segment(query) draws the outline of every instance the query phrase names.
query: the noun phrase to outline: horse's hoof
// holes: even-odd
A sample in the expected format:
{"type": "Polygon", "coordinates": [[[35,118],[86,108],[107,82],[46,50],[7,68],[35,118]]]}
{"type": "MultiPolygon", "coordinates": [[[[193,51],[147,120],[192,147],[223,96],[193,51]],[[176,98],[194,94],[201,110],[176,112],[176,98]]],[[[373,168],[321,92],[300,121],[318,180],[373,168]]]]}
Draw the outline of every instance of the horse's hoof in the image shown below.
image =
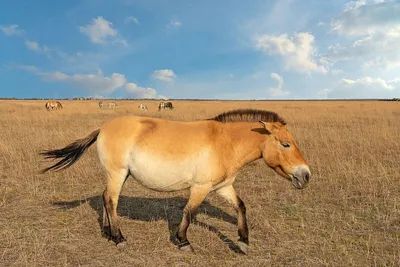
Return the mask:
{"type": "Polygon", "coordinates": [[[126,247],[126,243],[128,242],[119,242],[121,243],[117,243],[116,245],[118,249],[124,249],[126,247]]]}
{"type": "Polygon", "coordinates": [[[115,237],[111,237],[111,240],[115,242],[116,246],[117,245],[124,243],[126,240],[121,234],[115,237]]]}
{"type": "Polygon", "coordinates": [[[179,244],[178,245],[178,249],[182,250],[180,251],[189,252],[194,252],[194,250],[189,241],[187,240],[184,241],[179,244]]]}
{"type": "Polygon", "coordinates": [[[110,238],[111,235],[111,231],[109,226],[105,226],[102,231],[102,233],[101,231],[103,237],[110,238]]]}
{"type": "Polygon", "coordinates": [[[247,255],[248,253],[248,244],[245,243],[241,241],[238,241],[238,246],[243,253],[247,255]]]}
{"type": "Polygon", "coordinates": [[[194,251],[193,247],[189,244],[188,245],[182,246],[178,246],[178,247],[181,251],[193,253],[194,251]]]}
{"type": "Polygon", "coordinates": [[[110,241],[110,240],[114,242],[117,246],[122,243],[126,241],[126,239],[122,234],[120,230],[119,229],[119,233],[115,236],[108,236],[108,240],[110,241]]]}

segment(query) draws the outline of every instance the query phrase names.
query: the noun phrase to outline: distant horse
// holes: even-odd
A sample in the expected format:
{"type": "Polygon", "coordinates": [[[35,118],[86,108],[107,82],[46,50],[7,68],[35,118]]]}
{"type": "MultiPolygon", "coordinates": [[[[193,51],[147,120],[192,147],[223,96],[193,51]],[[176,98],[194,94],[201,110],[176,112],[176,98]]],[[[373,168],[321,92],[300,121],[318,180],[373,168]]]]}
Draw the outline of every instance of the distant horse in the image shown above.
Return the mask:
{"type": "Polygon", "coordinates": [[[147,111],[148,109],[147,105],[142,103],[143,104],[141,104],[137,107],[142,110],[147,111]]]}
{"type": "Polygon", "coordinates": [[[100,109],[104,108],[103,107],[103,102],[101,100],[98,104],[100,109]]]}
{"type": "Polygon", "coordinates": [[[45,105],[45,107],[49,112],[49,110],[53,110],[62,109],[63,108],[62,104],[58,101],[47,101],[45,105]]]}
{"type": "Polygon", "coordinates": [[[239,238],[238,245],[243,252],[247,253],[249,244],[245,205],[232,186],[239,171],[243,166],[258,159],[263,158],[266,164],[276,172],[290,181],[295,188],[300,189],[306,188],[311,176],[309,166],[300,151],[294,138],[287,128],[284,119],[274,112],[250,109],[231,111],[206,120],[191,122],[179,122],[147,117],[131,116],[122,116],[110,120],[83,139],[77,140],[63,148],[41,152],[44,158],[62,159],[42,172],[65,169],[75,163],[89,147],[97,140],[97,148],[99,159],[107,174],[107,186],[103,194],[104,207],[103,230],[116,244],[125,241],[118,224],[117,205],[122,186],[129,175],[148,188],[158,191],[174,191],[190,188],[190,196],[179,228],[176,234],[180,250],[193,251],[187,236],[187,229],[197,209],[210,191],[214,191],[232,204],[238,214],[238,230],[239,238]]]}
{"type": "Polygon", "coordinates": [[[174,108],[171,102],[160,102],[159,105],[158,111],[162,110],[160,109],[164,109],[169,108],[167,109],[172,109],[174,108]]]}
{"type": "Polygon", "coordinates": [[[114,109],[118,106],[117,105],[115,102],[110,102],[108,105],[108,108],[110,109],[114,109]]]}

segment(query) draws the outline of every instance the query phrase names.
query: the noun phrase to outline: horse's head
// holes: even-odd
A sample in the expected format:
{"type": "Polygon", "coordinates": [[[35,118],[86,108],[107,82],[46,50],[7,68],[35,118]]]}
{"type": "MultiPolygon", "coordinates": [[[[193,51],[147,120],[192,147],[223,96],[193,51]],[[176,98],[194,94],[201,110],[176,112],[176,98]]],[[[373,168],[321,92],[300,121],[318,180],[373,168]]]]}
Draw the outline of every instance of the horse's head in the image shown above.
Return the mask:
{"type": "Polygon", "coordinates": [[[292,135],[288,130],[285,125],[279,122],[272,122],[274,123],[260,121],[260,122],[266,131],[266,138],[261,147],[263,158],[267,165],[273,169],[279,174],[287,179],[291,180],[293,186],[298,189],[302,189],[306,187],[311,177],[311,173],[309,167],[292,135]]]}

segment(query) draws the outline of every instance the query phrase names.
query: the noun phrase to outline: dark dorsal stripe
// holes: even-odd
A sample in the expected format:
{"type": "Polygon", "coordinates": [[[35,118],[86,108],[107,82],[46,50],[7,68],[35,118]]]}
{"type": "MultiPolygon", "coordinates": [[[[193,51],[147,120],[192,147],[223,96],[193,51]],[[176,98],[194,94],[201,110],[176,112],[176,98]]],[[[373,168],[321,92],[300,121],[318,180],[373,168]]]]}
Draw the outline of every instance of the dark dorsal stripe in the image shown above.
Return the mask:
{"type": "Polygon", "coordinates": [[[276,113],[271,111],[260,110],[254,109],[238,109],[222,113],[212,118],[207,119],[209,120],[213,120],[224,123],[231,122],[256,122],[260,121],[271,122],[279,122],[284,125],[287,125],[283,118],[276,113]]]}

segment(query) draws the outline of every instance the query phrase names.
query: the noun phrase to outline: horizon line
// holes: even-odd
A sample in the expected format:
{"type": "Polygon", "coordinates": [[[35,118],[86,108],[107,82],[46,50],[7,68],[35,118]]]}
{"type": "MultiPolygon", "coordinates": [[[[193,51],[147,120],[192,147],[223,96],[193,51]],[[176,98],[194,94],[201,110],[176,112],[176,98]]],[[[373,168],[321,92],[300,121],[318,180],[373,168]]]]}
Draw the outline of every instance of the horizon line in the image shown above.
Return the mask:
{"type": "Polygon", "coordinates": [[[206,98],[202,99],[196,98],[182,98],[168,99],[142,98],[103,98],[81,97],[57,98],[47,98],[31,97],[27,98],[7,97],[0,97],[0,100],[64,100],[83,101],[100,100],[100,101],[104,100],[123,101],[400,101],[400,98],[359,98],[361,99],[355,98],[350,99],[342,98],[344,99],[338,98],[334,98],[330,99],[322,98],[323,99],[314,98],[306,99],[308,98],[290,99],[214,99],[206,98]]]}

